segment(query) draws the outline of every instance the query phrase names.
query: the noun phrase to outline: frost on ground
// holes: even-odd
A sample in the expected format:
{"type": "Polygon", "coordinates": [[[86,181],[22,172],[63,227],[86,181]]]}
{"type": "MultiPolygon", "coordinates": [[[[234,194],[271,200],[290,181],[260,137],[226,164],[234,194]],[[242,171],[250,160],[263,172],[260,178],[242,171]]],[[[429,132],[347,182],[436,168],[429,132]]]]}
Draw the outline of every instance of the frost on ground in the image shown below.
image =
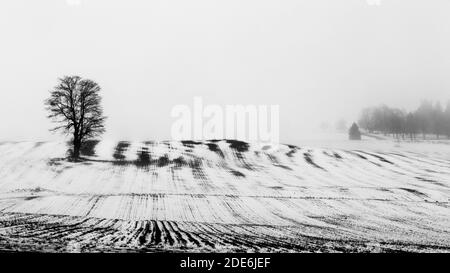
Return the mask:
{"type": "Polygon", "coordinates": [[[202,142],[94,142],[84,148],[82,162],[74,163],[64,160],[67,150],[65,143],[0,142],[0,250],[81,252],[162,251],[197,251],[214,252],[241,251],[286,252],[291,251],[336,252],[439,251],[450,252],[450,165],[449,146],[444,144],[434,152],[422,152],[397,146],[381,151],[362,147],[342,148],[311,148],[286,145],[272,146],[222,140],[202,142]]]}

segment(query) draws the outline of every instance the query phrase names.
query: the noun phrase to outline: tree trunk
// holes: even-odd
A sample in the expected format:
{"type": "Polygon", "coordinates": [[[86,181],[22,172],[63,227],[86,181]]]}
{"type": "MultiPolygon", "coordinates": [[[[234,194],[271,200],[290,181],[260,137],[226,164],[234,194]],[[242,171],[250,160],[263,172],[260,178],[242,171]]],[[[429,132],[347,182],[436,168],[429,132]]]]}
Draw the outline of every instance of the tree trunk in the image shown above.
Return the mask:
{"type": "Polygon", "coordinates": [[[74,159],[79,159],[80,155],[81,143],[81,141],[77,139],[76,138],[73,142],[73,155],[72,155],[74,159]]]}

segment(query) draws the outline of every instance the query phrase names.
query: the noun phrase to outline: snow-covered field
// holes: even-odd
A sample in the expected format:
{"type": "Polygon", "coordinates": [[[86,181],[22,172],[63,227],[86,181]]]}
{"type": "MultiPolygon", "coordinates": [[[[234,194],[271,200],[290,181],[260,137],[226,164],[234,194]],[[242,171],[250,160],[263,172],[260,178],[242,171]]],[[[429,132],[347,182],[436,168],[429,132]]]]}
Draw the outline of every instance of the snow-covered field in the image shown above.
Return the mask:
{"type": "Polygon", "coordinates": [[[339,142],[330,147],[323,145],[300,146],[247,144],[233,141],[183,142],[121,142],[103,141],[83,151],[85,160],[75,163],[64,161],[67,148],[64,142],[6,142],[0,143],[0,250],[45,251],[198,251],[214,252],[235,251],[351,251],[450,251],[450,146],[445,143],[400,143],[367,139],[360,142],[339,142]]]}

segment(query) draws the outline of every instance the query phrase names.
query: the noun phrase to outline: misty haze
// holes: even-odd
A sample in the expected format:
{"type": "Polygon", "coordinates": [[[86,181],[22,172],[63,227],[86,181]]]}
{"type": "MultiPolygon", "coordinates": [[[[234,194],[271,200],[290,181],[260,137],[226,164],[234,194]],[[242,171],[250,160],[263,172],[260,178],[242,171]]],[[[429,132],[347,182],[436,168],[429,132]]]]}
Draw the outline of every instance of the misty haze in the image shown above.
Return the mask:
{"type": "Polygon", "coordinates": [[[0,188],[0,251],[75,252],[389,252],[450,252],[450,51],[450,1],[395,0],[313,1],[230,0],[226,1],[57,0],[0,2],[0,188]]]}

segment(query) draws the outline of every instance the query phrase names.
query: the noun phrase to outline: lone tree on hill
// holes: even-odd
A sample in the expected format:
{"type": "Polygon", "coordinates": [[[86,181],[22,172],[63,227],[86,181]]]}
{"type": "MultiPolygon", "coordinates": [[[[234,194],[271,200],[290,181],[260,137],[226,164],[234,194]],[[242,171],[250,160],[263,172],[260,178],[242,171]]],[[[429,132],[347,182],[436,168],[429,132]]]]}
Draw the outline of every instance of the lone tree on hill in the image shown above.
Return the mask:
{"type": "Polygon", "coordinates": [[[349,130],[349,136],[350,140],[361,140],[361,133],[357,124],[355,123],[354,122],[349,130]]]}
{"type": "Polygon", "coordinates": [[[105,132],[104,123],[106,119],[103,115],[103,110],[101,104],[101,98],[99,94],[101,87],[95,82],[88,79],[83,79],[78,76],[66,76],[59,79],[58,85],[51,91],[50,97],[45,102],[46,108],[49,112],[48,116],[53,122],[59,124],[50,131],[60,131],[66,134],[73,135],[72,143],[73,147],[72,156],[74,159],[78,159],[80,155],[80,150],[83,143],[90,138],[98,136],[105,132]]]}

